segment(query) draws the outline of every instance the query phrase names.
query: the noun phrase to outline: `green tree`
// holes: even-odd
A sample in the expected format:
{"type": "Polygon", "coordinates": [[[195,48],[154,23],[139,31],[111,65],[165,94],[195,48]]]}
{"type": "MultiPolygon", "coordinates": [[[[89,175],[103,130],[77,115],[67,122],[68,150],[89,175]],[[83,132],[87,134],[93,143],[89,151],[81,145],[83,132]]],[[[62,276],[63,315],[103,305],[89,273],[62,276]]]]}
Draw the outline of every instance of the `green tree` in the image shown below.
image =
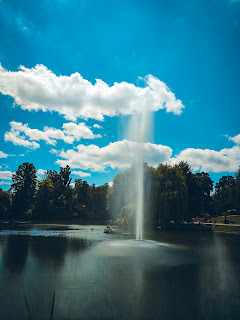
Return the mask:
{"type": "Polygon", "coordinates": [[[81,179],[76,179],[75,181],[75,185],[73,191],[72,208],[73,212],[80,220],[85,221],[90,219],[92,211],[92,198],[91,189],[87,182],[81,179]]]}
{"type": "Polygon", "coordinates": [[[13,217],[18,218],[22,218],[26,214],[27,210],[31,209],[31,206],[33,202],[33,198],[35,191],[36,187],[37,179],[36,169],[34,165],[30,163],[22,163],[18,168],[15,174],[12,175],[12,182],[11,189],[13,193],[12,198],[12,211],[13,217]]]}
{"type": "Polygon", "coordinates": [[[236,203],[235,199],[236,189],[236,182],[233,176],[223,176],[216,185],[215,188],[215,193],[213,196],[213,198],[215,213],[219,215],[220,214],[226,213],[228,210],[235,209],[235,205],[236,203]]]}
{"type": "Polygon", "coordinates": [[[7,219],[9,217],[10,201],[10,197],[9,192],[5,191],[1,188],[0,189],[0,219],[7,219]]]}
{"type": "Polygon", "coordinates": [[[213,214],[213,210],[212,203],[211,193],[213,190],[213,182],[208,173],[202,172],[200,173],[196,173],[196,175],[199,185],[198,201],[199,205],[199,210],[200,214],[208,214],[212,215],[213,214]]]}
{"type": "Polygon", "coordinates": [[[109,213],[107,209],[107,196],[109,187],[108,184],[104,184],[104,185],[96,187],[93,185],[91,189],[92,197],[92,214],[93,212],[92,218],[95,220],[102,220],[100,221],[108,220],[109,218],[109,213]]]}
{"type": "Polygon", "coordinates": [[[36,192],[34,196],[33,219],[49,219],[56,218],[52,216],[53,211],[54,213],[53,206],[53,197],[52,199],[53,193],[53,184],[52,180],[48,177],[47,178],[39,182],[38,183],[38,187],[36,192]]]}
{"type": "Polygon", "coordinates": [[[181,168],[177,167],[173,167],[166,165],[160,164],[157,169],[158,178],[157,187],[157,216],[156,223],[166,228],[173,219],[177,224],[182,222],[183,220],[190,221],[190,218],[188,208],[188,192],[184,176],[183,176],[181,168]]]}
{"type": "Polygon", "coordinates": [[[52,205],[51,214],[52,218],[57,218],[55,219],[61,218],[63,219],[71,217],[71,213],[69,209],[70,209],[72,198],[72,189],[70,186],[71,180],[70,176],[71,172],[70,168],[68,165],[64,168],[60,167],[60,173],[55,170],[47,170],[46,174],[46,178],[48,178],[52,181],[53,189],[52,187],[51,198],[52,205]]]}
{"type": "Polygon", "coordinates": [[[191,166],[186,162],[182,161],[176,166],[180,168],[181,168],[183,176],[185,177],[185,180],[188,192],[188,206],[189,216],[193,218],[199,216],[201,213],[201,209],[199,205],[199,196],[201,192],[201,188],[200,185],[199,180],[195,174],[192,171],[191,166]]]}
{"type": "Polygon", "coordinates": [[[238,170],[236,173],[236,177],[235,181],[236,185],[234,186],[236,186],[235,195],[235,207],[239,215],[240,213],[240,166],[238,170]]]}
{"type": "Polygon", "coordinates": [[[135,177],[135,168],[133,164],[132,168],[129,169],[119,173],[115,176],[113,180],[113,184],[111,188],[109,188],[108,199],[108,209],[111,214],[112,218],[115,220],[120,214],[121,208],[128,205],[129,204],[135,204],[136,195],[135,180],[134,175],[135,177]]]}

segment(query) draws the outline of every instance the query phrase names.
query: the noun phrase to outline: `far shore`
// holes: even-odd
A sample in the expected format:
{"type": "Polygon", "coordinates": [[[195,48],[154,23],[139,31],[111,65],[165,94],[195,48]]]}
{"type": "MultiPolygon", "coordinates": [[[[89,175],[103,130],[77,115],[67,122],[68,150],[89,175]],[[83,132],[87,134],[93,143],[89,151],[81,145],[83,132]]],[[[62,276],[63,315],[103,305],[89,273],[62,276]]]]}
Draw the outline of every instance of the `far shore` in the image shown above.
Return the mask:
{"type": "MultiPolygon", "coordinates": [[[[217,223],[207,222],[205,223],[194,222],[190,223],[186,223],[178,225],[174,224],[175,223],[170,224],[167,228],[155,227],[157,228],[147,228],[148,231],[153,230],[160,232],[162,231],[166,232],[177,231],[188,232],[192,231],[196,232],[203,231],[211,232],[232,233],[240,233],[240,224],[231,224],[217,223]]],[[[48,224],[71,225],[84,225],[82,226],[95,225],[104,226],[109,224],[109,221],[82,221],[73,219],[75,220],[15,220],[11,221],[7,220],[0,220],[0,227],[11,225],[13,227],[14,225],[35,224],[48,224]]],[[[117,224],[115,222],[111,222],[110,225],[116,226],[117,224]]],[[[121,230],[123,229],[119,226],[121,230]]]]}

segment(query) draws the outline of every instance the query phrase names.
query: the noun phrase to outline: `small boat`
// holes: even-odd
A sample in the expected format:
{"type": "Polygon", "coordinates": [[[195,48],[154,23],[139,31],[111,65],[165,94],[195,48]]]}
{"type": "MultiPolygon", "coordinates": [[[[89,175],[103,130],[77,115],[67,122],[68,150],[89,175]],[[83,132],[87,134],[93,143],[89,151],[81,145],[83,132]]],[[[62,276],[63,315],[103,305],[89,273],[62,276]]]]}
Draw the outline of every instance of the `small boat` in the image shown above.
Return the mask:
{"type": "Polygon", "coordinates": [[[114,229],[109,225],[105,227],[107,228],[104,229],[104,233],[109,233],[107,234],[114,233],[114,229]]]}

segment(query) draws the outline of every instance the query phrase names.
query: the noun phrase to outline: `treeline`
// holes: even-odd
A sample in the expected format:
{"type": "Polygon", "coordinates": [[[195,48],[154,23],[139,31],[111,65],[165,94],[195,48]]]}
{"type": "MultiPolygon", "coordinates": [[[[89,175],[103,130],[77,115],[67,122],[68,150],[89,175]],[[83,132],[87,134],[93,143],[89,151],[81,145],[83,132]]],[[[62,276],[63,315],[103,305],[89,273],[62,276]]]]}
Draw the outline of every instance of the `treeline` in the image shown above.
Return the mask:
{"type": "Polygon", "coordinates": [[[30,163],[23,163],[12,177],[12,184],[9,191],[0,190],[0,219],[28,219],[37,220],[78,219],[81,221],[86,221],[107,220],[109,216],[106,202],[109,184],[97,187],[94,185],[90,186],[87,182],[77,178],[73,187],[71,184],[71,180],[70,176],[71,172],[70,167],[60,168],[59,173],[55,170],[47,170],[43,180],[37,182],[37,174],[35,166],[30,163]]]}
{"type": "MultiPolygon", "coordinates": [[[[36,170],[33,164],[23,163],[12,177],[12,184],[9,191],[3,191],[0,187],[0,220],[16,219],[39,220],[76,219],[80,221],[95,221],[118,220],[124,227],[131,227],[135,225],[135,205],[137,197],[136,189],[136,169],[134,165],[129,169],[116,175],[110,188],[108,184],[101,186],[90,185],[81,179],[76,179],[72,185],[70,176],[71,172],[70,167],[60,168],[59,173],[55,170],[47,170],[44,179],[38,182],[36,170]]],[[[145,164],[144,168],[144,224],[150,227],[161,226],[165,227],[173,221],[178,225],[184,221],[189,222],[196,217],[208,218],[214,216],[231,213],[240,213],[240,168],[236,173],[235,177],[231,176],[223,176],[215,186],[209,175],[205,172],[193,173],[190,166],[186,162],[182,162],[174,166],[160,164],[156,169],[145,164]]]]}
{"type": "MultiPolygon", "coordinates": [[[[156,169],[146,164],[144,168],[144,224],[150,227],[154,227],[158,226],[167,227],[172,221],[179,225],[182,221],[191,222],[193,218],[200,217],[206,220],[212,216],[214,216],[231,213],[240,213],[240,170],[237,171],[235,179],[233,176],[223,176],[213,189],[214,183],[208,174],[204,172],[194,174],[187,162],[181,162],[177,165],[173,166],[160,164],[156,169]]],[[[133,164],[132,168],[117,174],[113,181],[113,187],[109,189],[108,200],[109,209],[113,216],[124,226],[130,228],[135,225],[135,203],[137,198],[136,189],[137,178],[135,179],[136,173],[136,169],[133,164]]]]}

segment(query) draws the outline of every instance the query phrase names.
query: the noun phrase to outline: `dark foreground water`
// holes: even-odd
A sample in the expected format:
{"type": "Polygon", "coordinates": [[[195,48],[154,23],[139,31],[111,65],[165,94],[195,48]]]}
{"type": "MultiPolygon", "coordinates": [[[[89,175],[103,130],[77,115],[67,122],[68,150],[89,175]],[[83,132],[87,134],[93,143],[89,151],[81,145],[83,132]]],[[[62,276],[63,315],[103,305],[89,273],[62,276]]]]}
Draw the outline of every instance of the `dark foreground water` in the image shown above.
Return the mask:
{"type": "Polygon", "coordinates": [[[240,235],[201,233],[191,233],[173,232],[148,235],[149,240],[141,242],[127,239],[130,236],[118,234],[108,235],[103,233],[104,226],[54,225],[38,225],[20,225],[14,230],[8,230],[6,226],[0,230],[0,319],[30,319],[26,304],[28,304],[33,319],[50,319],[52,296],[55,289],[55,299],[53,319],[192,319],[240,319],[240,235]]]}

